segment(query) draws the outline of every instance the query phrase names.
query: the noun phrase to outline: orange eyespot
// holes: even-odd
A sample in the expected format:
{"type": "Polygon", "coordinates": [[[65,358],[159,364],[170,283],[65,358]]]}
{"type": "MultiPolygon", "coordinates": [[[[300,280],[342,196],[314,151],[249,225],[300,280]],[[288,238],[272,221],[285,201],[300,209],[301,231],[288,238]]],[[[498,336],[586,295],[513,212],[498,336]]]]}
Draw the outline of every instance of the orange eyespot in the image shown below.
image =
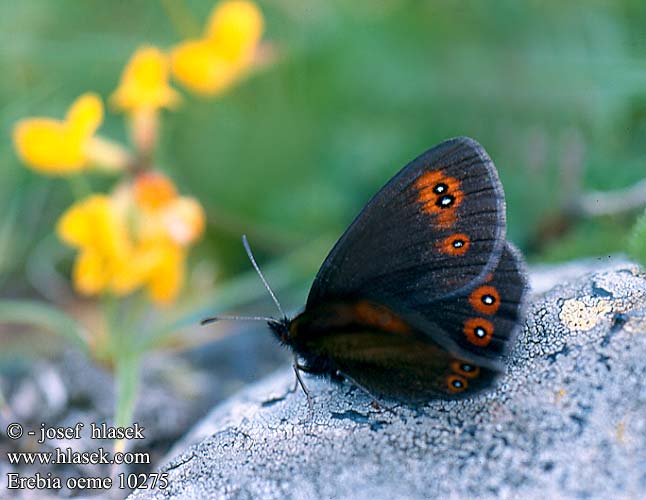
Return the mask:
{"type": "Polygon", "coordinates": [[[450,365],[453,372],[460,375],[465,377],[471,379],[478,377],[480,371],[479,367],[471,363],[463,361],[457,360],[453,360],[450,365]]]}
{"type": "Polygon", "coordinates": [[[459,189],[460,183],[457,179],[447,176],[440,170],[426,172],[415,181],[415,188],[419,191],[418,202],[423,203],[436,202],[438,198],[446,195],[451,194],[459,189]]]}
{"type": "Polygon", "coordinates": [[[487,346],[490,342],[492,338],[494,330],[493,324],[488,320],[481,318],[471,318],[464,322],[464,332],[468,341],[474,345],[481,347],[487,346]]]}
{"type": "Polygon", "coordinates": [[[468,388],[468,383],[467,379],[459,375],[451,374],[446,378],[447,384],[447,389],[449,393],[458,393],[463,391],[468,388]]]}
{"type": "Polygon", "coordinates": [[[455,210],[460,204],[463,197],[463,193],[460,189],[460,183],[457,179],[447,176],[440,170],[437,171],[427,172],[418,178],[415,182],[415,186],[418,191],[418,202],[423,205],[423,212],[436,216],[435,224],[442,228],[450,228],[456,223],[456,215],[455,210]]]}
{"type": "Polygon", "coordinates": [[[473,290],[469,297],[469,301],[472,307],[477,311],[483,314],[491,315],[497,312],[500,306],[500,297],[496,288],[488,285],[484,285],[473,290]]]}
{"type": "Polygon", "coordinates": [[[456,233],[442,240],[437,246],[442,253],[453,256],[462,256],[468,251],[470,243],[469,237],[463,233],[456,233]]]}

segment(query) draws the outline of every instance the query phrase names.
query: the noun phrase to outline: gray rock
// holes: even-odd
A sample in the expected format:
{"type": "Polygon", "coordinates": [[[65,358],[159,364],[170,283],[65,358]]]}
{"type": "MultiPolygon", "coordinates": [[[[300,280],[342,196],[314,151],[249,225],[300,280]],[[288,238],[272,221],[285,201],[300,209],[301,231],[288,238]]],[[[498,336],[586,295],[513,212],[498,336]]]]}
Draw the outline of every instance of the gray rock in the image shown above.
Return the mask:
{"type": "Polygon", "coordinates": [[[526,324],[509,356],[507,373],[492,391],[464,401],[434,401],[419,409],[396,405],[393,413],[374,409],[369,398],[349,385],[339,386],[308,376],[305,381],[314,397],[315,418],[308,420],[308,407],[302,392],[289,393],[294,374],[287,368],[246,389],[214,410],[184,441],[183,446],[194,442],[162,467],[171,482],[166,490],[143,490],[133,493],[132,499],[169,498],[300,498],[408,499],[413,498],[543,498],[622,499],[646,497],[646,275],[634,265],[597,273],[570,284],[560,285],[529,303],[526,324]]]}

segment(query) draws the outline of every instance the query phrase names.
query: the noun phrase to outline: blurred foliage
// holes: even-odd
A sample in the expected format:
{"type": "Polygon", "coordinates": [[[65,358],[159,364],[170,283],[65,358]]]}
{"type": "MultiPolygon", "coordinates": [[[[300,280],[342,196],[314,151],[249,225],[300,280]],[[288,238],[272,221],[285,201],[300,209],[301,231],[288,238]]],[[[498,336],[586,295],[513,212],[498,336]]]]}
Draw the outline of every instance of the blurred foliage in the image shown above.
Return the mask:
{"type": "Polygon", "coordinates": [[[630,256],[646,267],[646,210],[638,219],[630,236],[628,248],[630,256]]]}
{"type": "MultiPolygon", "coordinates": [[[[445,137],[471,135],[483,144],[498,166],[507,196],[510,238],[527,250],[540,222],[574,195],[563,181],[563,169],[580,168],[582,188],[604,190],[628,186],[644,176],[646,151],[646,10],[642,0],[503,1],[337,0],[268,0],[259,2],[266,17],[267,38],[274,42],[278,60],[220,98],[208,99],[187,95],[182,109],[164,118],[159,156],[161,167],[205,206],[209,222],[207,237],[193,256],[197,285],[217,291],[217,284],[250,269],[238,238],[247,232],[262,261],[289,258],[290,252],[309,244],[309,266],[302,267],[297,281],[306,286],[332,244],[370,196],[407,162],[445,137]],[[212,274],[217,280],[204,282],[212,274]]],[[[35,114],[61,116],[74,98],[91,88],[106,97],[116,88],[120,71],[136,47],[147,42],[168,48],[204,22],[213,4],[211,0],[111,2],[26,0],[0,3],[0,135],[0,286],[8,296],[33,295],[33,270],[41,264],[38,249],[73,196],[66,182],[38,177],[20,165],[10,144],[11,128],[17,119],[35,114]]],[[[564,238],[546,242],[529,257],[535,260],[555,260],[624,250],[632,218],[578,223],[564,238]]],[[[110,114],[102,128],[106,135],[125,141],[122,119],[110,114]]]]}

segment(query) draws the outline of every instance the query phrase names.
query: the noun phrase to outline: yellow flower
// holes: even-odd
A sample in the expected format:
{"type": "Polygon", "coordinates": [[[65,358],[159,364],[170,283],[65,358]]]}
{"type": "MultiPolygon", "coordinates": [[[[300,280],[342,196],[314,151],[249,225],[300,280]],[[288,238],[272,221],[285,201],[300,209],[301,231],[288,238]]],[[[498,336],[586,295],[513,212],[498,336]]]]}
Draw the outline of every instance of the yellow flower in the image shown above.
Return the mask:
{"type": "MultiPolygon", "coordinates": [[[[68,244],[81,250],[74,267],[73,278],[77,289],[83,294],[93,295],[107,289],[113,289],[115,282],[120,282],[123,265],[131,259],[132,250],[125,221],[116,210],[112,199],[105,195],[92,195],[69,208],[58,221],[57,230],[59,237],[68,244]]],[[[130,291],[138,285],[137,281],[130,278],[141,273],[125,273],[130,282],[128,286],[118,286],[120,291],[130,291]]]]}
{"type": "Polygon", "coordinates": [[[178,196],[175,187],[169,179],[157,172],[148,172],[138,176],[132,185],[121,185],[112,196],[93,195],[69,208],[60,219],[57,228],[59,236],[63,241],[79,250],[73,273],[73,280],[76,288],[81,294],[92,295],[108,292],[118,295],[126,295],[140,288],[146,288],[152,300],[159,304],[168,304],[175,300],[184,282],[185,264],[188,247],[200,237],[204,229],[204,214],[198,202],[191,198],[178,196]]]}
{"type": "Polygon", "coordinates": [[[214,8],[207,25],[205,38],[211,42],[223,58],[235,64],[244,65],[250,62],[260,40],[264,27],[264,21],[261,13],[255,3],[245,0],[230,0],[221,3],[214,8]]]}
{"type": "Polygon", "coordinates": [[[246,0],[226,0],[215,7],[207,24],[204,36],[200,39],[186,41],[178,45],[171,53],[172,70],[175,78],[187,87],[197,92],[213,95],[223,92],[244,75],[252,64],[264,27],[264,22],[261,12],[253,2],[246,0]]]}
{"type": "Polygon", "coordinates": [[[155,47],[142,47],[135,52],[123,71],[119,85],[111,97],[111,101],[118,109],[128,112],[134,112],[143,110],[152,111],[162,108],[172,108],[180,102],[180,96],[168,83],[169,74],[167,56],[155,47]]]}
{"type": "Polygon", "coordinates": [[[86,93],[77,99],[68,110],[65,120],[61,121],[47,118],[30,118],[19,121],[15,126],[13,137],[16,150],[25,164],[42,173],[63,175],[80,171],[87,167],[92,159],[91,148],[93,136],[103,119],[103,106],[99,97],[91,93],[86,93]]]}
{"type": "Polygon", "coordinates": [[[175,78],[188,88],[196,92],[207,95],[217,95],[228,89],[238,79],[241,69],[238,65],[233,64],[226,60],[213,46],[208,40],[191,40],[178,45],[172,52],[172,67],[175,78]]]}

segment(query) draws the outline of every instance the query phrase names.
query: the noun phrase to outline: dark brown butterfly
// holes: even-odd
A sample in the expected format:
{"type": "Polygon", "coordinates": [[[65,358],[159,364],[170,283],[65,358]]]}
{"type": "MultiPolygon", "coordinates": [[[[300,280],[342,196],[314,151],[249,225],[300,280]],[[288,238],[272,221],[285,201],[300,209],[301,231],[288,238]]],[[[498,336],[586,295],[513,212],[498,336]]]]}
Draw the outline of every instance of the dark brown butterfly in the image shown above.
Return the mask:
{"type": "Polygon", "coordinates": [[[305,310],[293,319],[269,320],[268,325],[281,342],[293,350],[298,360],[298,369],[338,380],[348,379],[371,393],[411,402],[466,396],[489,387],[504,367],[503,359],[521,319],[522,302],[527,286],[521,255],[505,239],[505,204],[503,190],[493,163],[482,147],[471,138],[457,138],[443,142],[412,161],[388,182],[366,205],[336,244],[322,265],[311,288],[305,310]]]}

